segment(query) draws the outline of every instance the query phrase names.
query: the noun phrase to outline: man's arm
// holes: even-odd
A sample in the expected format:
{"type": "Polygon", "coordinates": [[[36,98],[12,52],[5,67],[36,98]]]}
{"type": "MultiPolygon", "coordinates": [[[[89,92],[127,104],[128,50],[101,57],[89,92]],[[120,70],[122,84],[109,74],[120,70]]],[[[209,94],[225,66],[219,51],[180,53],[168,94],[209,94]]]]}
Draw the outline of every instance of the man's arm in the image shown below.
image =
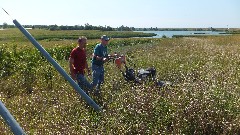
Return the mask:
{"type": "Polygon", "coordinates": [[[74,72],[75,68],[73,64],[74,63],[74,59],[70,57],[69,59],[69,63],[70,73],[73,80],[76,80],[76,77],[74,72]]]}
{"type": "Polygon", "coordinates": [[[95,55],[93,54],[96,59],[97,60],[105,62],[109,61],[108,60],[108,58],[104,57],[99,57],[101,56],[95,55]]]}
{"type": "Polygon", "coordinates": [[[86,61],[85,68],[87,69],[88,75],[91,75],[91,71],[89,67],[88,68],[88,63],[86,61]]]}
{"type": "Polygon", "coordinates": [[[96,60],[100,60],[100,61],[104,58],[100,56],[100,47],[98,46],[96,46],[94,50],[94,51],[93,55],[96,60]]]}

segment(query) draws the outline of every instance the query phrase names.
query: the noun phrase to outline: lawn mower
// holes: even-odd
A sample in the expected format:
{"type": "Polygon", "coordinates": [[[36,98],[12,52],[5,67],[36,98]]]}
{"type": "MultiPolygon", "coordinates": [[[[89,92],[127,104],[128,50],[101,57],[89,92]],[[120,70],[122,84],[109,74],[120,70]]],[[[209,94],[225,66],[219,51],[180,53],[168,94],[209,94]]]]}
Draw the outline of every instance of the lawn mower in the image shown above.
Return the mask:
{"type": "Polygon", "coordinates": [[[126,63],[126,59],[125,55],[118,55],[116,52],[114,55],[110,55],[108,56],[109,60],[112,60],[115,64],[118,69],[119,69],[123,76],[126,81],[129,82],[139,85],[143,84],[144,82],[149,81],[154,82],[155,87],[156,86],[163,87],[168,85],[172,85],[172,83],[168,81],[158,81],[156,78],[156,71],[155,67],[151,67],[144,69],[142,68],[138,70],[134,70],[133,68],[129,68],[126,63]]]}

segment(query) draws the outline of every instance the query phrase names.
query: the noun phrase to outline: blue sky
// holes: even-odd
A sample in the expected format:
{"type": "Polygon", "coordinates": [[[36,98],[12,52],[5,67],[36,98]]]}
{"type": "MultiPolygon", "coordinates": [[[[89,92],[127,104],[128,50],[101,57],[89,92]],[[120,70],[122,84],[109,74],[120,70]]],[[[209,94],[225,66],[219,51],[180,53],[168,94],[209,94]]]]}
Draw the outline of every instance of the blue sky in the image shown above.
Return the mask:
{"type": "Polygon", "coordinates": [[[210,27],[219,28],[240,28],[240,0],[0,0],[0,7],[5,9],[10,15],[10,18],[1,8],[0,13],[0,24],[6,23],[13,24],[11,18],[16,19],[23,25],[55,25],[53,24],[62,25],[83,25],[87,23],[96,26],[105,26],[118,27],[122,25],[136,28],[141,27],[176,28],[206,28],[210,27]]]}

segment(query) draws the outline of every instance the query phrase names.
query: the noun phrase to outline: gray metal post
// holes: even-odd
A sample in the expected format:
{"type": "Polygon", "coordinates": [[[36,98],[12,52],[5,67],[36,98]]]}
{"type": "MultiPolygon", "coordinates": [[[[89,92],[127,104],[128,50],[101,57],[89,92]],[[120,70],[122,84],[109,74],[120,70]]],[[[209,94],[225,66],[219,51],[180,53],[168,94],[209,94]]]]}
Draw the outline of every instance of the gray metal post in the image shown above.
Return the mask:
{"type": "Polygon", "coordinates": [[[0,102],[0,114],[5,121],[8,125],[13,133],[16,135],[25,135],[24,131],[22,129],[11,114],[10,113],[1,101],[0,102]]]}
{"type": "Polygon", "coordinates": [[[83,99],[97,111],[101,111],[101,108],[86,94],[78,85],[64,70],[50,55],[34,38],[32,36],[15,18],[13,21],[13,22],[17,27],[27,38],[43,55],[54,67],[71,85],[83,98],[83,99]]]}

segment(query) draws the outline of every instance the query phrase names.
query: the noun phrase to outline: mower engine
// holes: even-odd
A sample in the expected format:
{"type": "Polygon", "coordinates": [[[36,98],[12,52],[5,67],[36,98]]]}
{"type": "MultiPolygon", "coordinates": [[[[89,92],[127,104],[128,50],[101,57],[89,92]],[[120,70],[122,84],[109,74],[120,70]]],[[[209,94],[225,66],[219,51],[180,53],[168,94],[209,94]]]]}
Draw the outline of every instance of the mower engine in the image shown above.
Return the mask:
{"type": "Polygon", "coordinates": [[[153,67],[149,67],[151,68],[143,69],[138,70],[137,76],[140,80],[144,81],[148,79],[151,79],[151,81],[154,81],[156,76],[156,69],[153,67]]]}

